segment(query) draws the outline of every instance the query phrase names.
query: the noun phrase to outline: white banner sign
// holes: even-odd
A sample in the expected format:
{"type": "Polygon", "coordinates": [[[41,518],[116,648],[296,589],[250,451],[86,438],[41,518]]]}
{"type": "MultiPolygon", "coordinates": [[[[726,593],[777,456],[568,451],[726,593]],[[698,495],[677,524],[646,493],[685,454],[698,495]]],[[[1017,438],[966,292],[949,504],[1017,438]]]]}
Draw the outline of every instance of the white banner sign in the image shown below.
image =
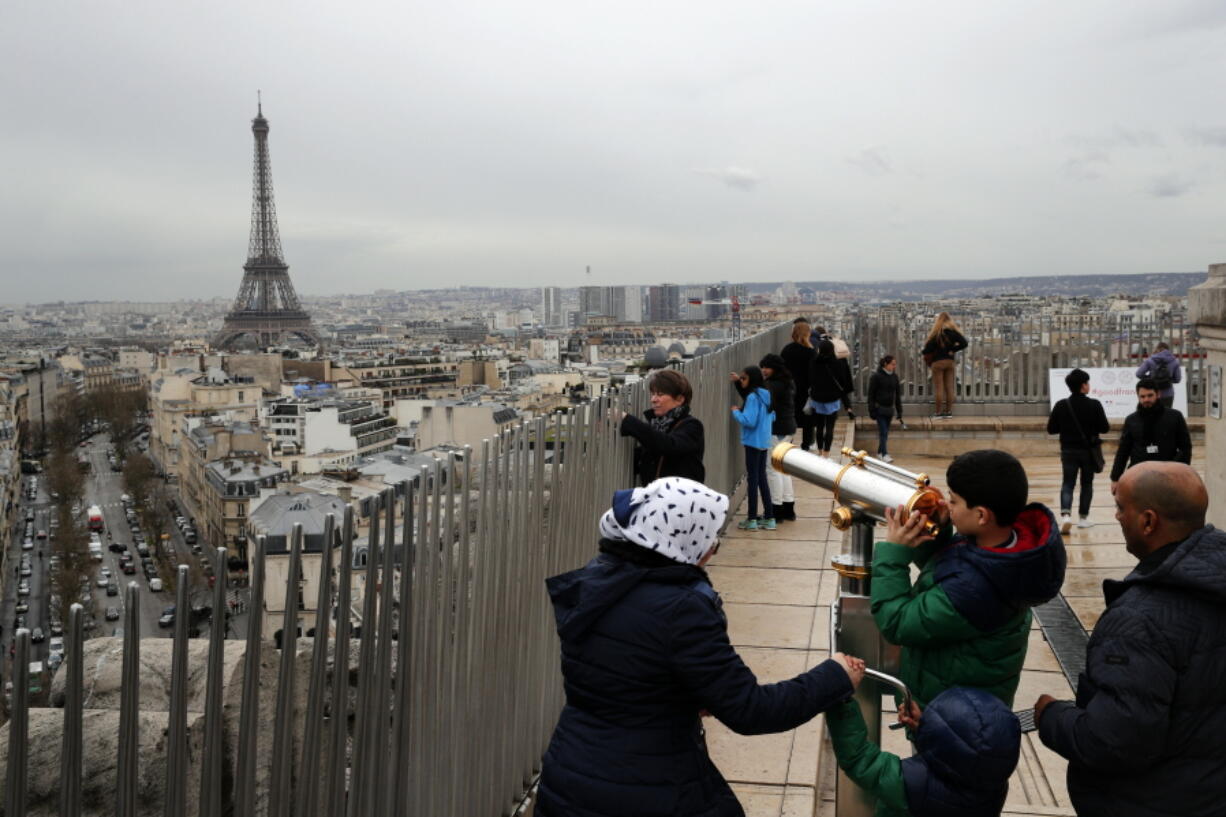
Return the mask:
{"type": "MultiPolygon", "coordinates": [[[[1135,411],[1137,406],[1136,385],[1138,379],[1133,368],[1082,368],[1090,377],[1090,390],[1088,396],[1101,402],[1108,419],[1121,419],[1135,411]]],[[[1049,370],[1049,388],[1050,402],[1053,407],[1057,401],[1069,396],[1069,391],[1064,379],[1072,368],[1054,368],[1049,370]]],[[[1174,384],[1174,407],[1187,417],[1187,394],[1184,382],[1174,384]]]]}

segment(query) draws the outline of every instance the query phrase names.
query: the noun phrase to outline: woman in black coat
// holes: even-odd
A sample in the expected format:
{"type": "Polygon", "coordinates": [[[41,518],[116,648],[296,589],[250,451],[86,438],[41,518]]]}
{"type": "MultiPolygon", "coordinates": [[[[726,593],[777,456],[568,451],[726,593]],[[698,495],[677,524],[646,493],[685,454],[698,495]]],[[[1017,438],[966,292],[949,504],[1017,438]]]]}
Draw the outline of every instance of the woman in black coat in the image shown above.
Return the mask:
{"type": "Polygon", "coordinates": [[[849,419],[854,420],[854,414],[851,408],[851,398],[853,391],[851,369],[846,359],[837,358],[832,340],[822,340],[819,345],[817,355],[809,369],[809,400],[805,410],[811,409],[817,423],[815,434],[819,456],[828,456],[832,446],[835,426],[840,408],[846,408],[849,419]]]}
{"type": "Polygon", "coordinates": [[[891,423],[896,416],[901,426],[903,424],[900,381],[896,373],[897,361],[893,355],[886,355],[880,360],[878,369],[870,378],[867,395],[867,403],[870,417],[876,421],[879,435],[878,456],[886,462],[892,462],[893,458],[888,453],[887,443],[891,423]]]}
{"type": "Polygon", "coordinates": [[[815,421],[811,415],[805,414],[803,410],[809,396],[809,371],[816,354],[810,339],[811,327],[806,321],[800,320],[793,323],[792,341],[779,352],[795,384],[794,413],[798,426],[802,429],[801,449],[808,451],[813,444],[815,421]]]}
{"type": "Polygon", "coordinates": [[[930,368],[934,391],[935,403],[933,419],[945,419],[952,418],[952,408],[955,399],[956,385],[956,368],[955,355],[968,347],[968,342],[957,325],[947,312],[941,312],[937,317],[921,351],[924,361],[930,368]]]}
{"type": "Polygon", "coordinates": [[[620,435],[634,437],[638,443],[634,453],[634,466],[641,486],[661,477],[677,476],[701,482],[706,478],[703,460],[705,441],[703,423],[691,414],[692,389],[686,377],[679,370],[665,369],[654,373],[648,382],[651,408],[644,412],[643,419],[627,414],[620,419],[620,435]]]}
{"type": "Polygon", "coordinates": [[[561,662],[566,701],[543,761],[536,815],[546,817],[743,817],[743,809],[707,753],[700,716],[705,711],[739,734],[763,734],[791,730],[851,696],[863,673],[863,662],[838,654],[789,680],[761,686],[730,643],[722,605],[702,567],[715,551],[728,508],[727,497],[690,480],[667,478],[638,489],[617,492],[600,525],[600,554],[583,568],[547,580],[561,644],[561,662]]]}
{"type": "MultiPolygon", "coordinates": [[[[789,370],[781,356],[771,353],[762,358],[758,365],[766,378],[765,385],[771,395],[771,403],[775,416],[771,432],[771,442],[772,448],[779,443],[789,441],[797,428],[795,409],[796,389],[789,370]]],[[[779,504],[774,506],[774,518],[778,521],[794,521],[796,517],[794,508],[795,498],[792,478],[768,465],[767,480],[772,499],[779,504]]]]}

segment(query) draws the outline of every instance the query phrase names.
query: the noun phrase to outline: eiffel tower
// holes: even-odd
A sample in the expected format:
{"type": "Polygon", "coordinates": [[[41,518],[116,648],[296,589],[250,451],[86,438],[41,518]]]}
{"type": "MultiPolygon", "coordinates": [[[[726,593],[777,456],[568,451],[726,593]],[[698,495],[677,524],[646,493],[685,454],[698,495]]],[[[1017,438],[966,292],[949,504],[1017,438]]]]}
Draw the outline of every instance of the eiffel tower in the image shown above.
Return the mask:
{"type": "Polygon", "coordinates": [[[261,347],[283,344],[295,336],[316,347],[322,346],[322,341],[299,302],[288,273],[288,266],[283,259],[275,208],[268,145],[269,126],[259,103],[252,128],[255,140],[252,215],[248,257],[238,295],[212,345],[218,348],[233,348],[242,337],[249,336],[261,347]]]}

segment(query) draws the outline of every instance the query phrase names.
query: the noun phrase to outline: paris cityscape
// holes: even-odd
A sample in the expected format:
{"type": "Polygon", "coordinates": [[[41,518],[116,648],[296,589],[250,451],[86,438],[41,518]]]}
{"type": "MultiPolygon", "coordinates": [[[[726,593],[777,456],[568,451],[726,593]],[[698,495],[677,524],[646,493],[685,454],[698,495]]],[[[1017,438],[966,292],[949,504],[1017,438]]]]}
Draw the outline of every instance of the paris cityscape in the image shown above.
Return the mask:
{"type": "MultiPolygon", "coordinates": [[[[641,483],[642,445],[624,418],[653,415],[660,373],[679,372],[694,389],[682,402],[705,427],[705,485],[731,498],[708,568],[727,642],[754,683],[784,682],[844,651],[867,598],[873,538],[886,535],[868,500],[839,497],[839,481],[879,444],[875,476],[942,491],[949,459],[977,447],[1010,451],[1029,472],[1031,500],[1055,506],[1061,478],[1060,443],[1048,423],[1070,370],[1084,369],[1132,411],[1137,369],[1165,348],[1182,367],[1177,390],[1214,524],[1225,525],[1221,369],[1226,360],[1226,268],[1217,202],[1226,129],[1136,78],[1158,115],[1115,100],[1065,129],[1055,106],[1030,133],[987,87],[965,89],[983,108],[985,142],[1023,155],[995,176],[996,150],[934,129],[900,95],[896,115],[917,122],[913,143],[878,113],[840,114],[846,139],[789,106],[831,104],[840,93],[763,85],[793,60],[757,43],[743,54],[714,29],[697,35],[692,70],[672,64],[672,41],[606,20],[660,76],[614,71],[628,99],[590,101],[607,68],[560,42],[569,30],[612,63],[617,50],[581,14],[559,7],[541,13],[542,34],[490,7],[480,22],[431,11],[428,22],[489,58],[490,92],[396,12],[384,10],[423,56],[406,56],[390,32],[362,32],[352,74],[373,86],[349,97],[313,68],[308,72],[335,112],[289,80],[273,51],[307,63],[354,24],[329,14],[294,23],[290,46],[237,39],[245,70],[199,89],[201,110],[173,101],[165,125],[179,135],[143,158],[120,148],[157,117],[112,116],[74,91],[65,105],[96,119],[96,136],[64,161],[81,188],[36,187],[62,145],[31,124],[0,139],[33,163],[8,195],[0,261],[0,746],[4,814],[241,815],[441,815],[529,817],[551,795],[541,778],[560,716],[586,695],[566,672],[565,611],[552,582],[596,558],[621,492],[641,483]],[[754,502],[736,411],[749,403],[735,379],[794,344],[828,343],[852,377],[838,415],[833,488],[799,468],[790,523],[751,535],[754,502]],[[966,335],[946,414],[924,349],[943,313],[966,335]],[[890,457],[869,391],[887,364],[900,383],[890,457]],[[437,96],[416,89],[404,99],[375,55],[443,82],[437,96]],[[804,167],[805,150],[744,123],[760,113],[766,126],[824,143],[827,155],[804,167]],[[50,240],[57,211],[80,242],[50,240]],[[261,70],[281,86],[257,90],[261,70]]],[[[1070,535],[1067,579],[1035,621],[1016,703],[1023,761],[1008,776],[1006,814],[1078,814],[1067,761],[1040,742],[1032,692],[1074,698],[1082,650],[1104,612],[1101,586],[1132,569],[1115,521],[1114,476],[1070,535]]],[[[823,715],[767,736],[702,708],[701,756],[749,817],[862,817],[873,807],[842,765],[823,715]]],[[[200,73],[243,13],[228,7],[174,56],[137,31],[132,65],[120,69],[92,51],[84,22],[69,35],[89,61],[148,103],[174,94],[134,75],[138,64],[200,73]]],[[[880,632],[872,629],[870,739],[905,758],[911,733],[882,727],[912,701],[880,632]],[[898,691],[897,711],[877,694],[898,691]]],[[[1135,7],[1122,16],[1148,37],[1197,38],[1226,20],[1191,0],[1167,17],[1135,7]]],[[[1063,45],[1022,21],[965,8],[982,37],[1018,24],[1020,38],[1056,50],[1097,39],[1095,15],[1068,14],[1063,45]]],[[[33,66],[55,23],[26,10],[32,43],[11,43],[33,66]]],[[[904,65],[860,77],[867,94],[896,93],[904,65]]],[[[1035,81],[1055,93],[1061,77],[1020,80],[1012,56],[993,67],[1005,89],[1035,81]]],[[[51,110],[36,82],[9,81],[32,111],[51,110]]],[[[845,31],[877,32],[875,20],[838,12],[845,31]]],[[[760,36],[805,48],[782,21],[760,36]]],[[[896,8],[955,53],[958,42],[896,8]]],[[[73,88],[75,80],[49,74],[46,90],[73,88]]],[[[1111,455],[1125,414],[1102,440],[1111,455]]],[[[951,112],[950,132],[978,126],[951,112]]],[[[648,813],[618,803],[609,814],[648,813]]]]}

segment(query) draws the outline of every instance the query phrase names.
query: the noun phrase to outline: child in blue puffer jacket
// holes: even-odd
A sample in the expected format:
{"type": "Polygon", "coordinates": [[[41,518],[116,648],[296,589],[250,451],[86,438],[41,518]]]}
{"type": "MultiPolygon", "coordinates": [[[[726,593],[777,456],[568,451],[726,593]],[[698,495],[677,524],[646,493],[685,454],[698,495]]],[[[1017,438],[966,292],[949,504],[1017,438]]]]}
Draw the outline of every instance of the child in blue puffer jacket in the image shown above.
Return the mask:
{"type": "Polygon", "coordinates": [[[1009,779],[1019,759],[1021,733],[1019,721],[1012,711],[994,695],[975,688],[953,687],[934,697],[922,714],[915,703],[907,716],[900,715],[900,721],[914,730],[915,755],[905,758],[883,751],[870,739],[857,703],[853,700],[827,711],[826,718],[837,761],[850,779],[877,800],[876,817],[998,817],[1005,803],[1009,779]]]}
{"type": "Polygon", "coordinates": [[[766,477],[767,458],[769,453],[772,424],[776,418],[771,406],[771,395],[764,385],[764,377],[759,367],[751,365],[746,367],[739,375],[733,374],[733,381],[744,400],[743,409],[732,405],[732,415],[741,426],[741,439],[745,449],[748,485],[749,509],[747,518],[737,525],[744,530],[776,529],[776,521],[773,516],[773,505],[766,477]],[[757,506],[759,493],[763,504],[764,513],[762,517],[758,517],[757,506]]]}

